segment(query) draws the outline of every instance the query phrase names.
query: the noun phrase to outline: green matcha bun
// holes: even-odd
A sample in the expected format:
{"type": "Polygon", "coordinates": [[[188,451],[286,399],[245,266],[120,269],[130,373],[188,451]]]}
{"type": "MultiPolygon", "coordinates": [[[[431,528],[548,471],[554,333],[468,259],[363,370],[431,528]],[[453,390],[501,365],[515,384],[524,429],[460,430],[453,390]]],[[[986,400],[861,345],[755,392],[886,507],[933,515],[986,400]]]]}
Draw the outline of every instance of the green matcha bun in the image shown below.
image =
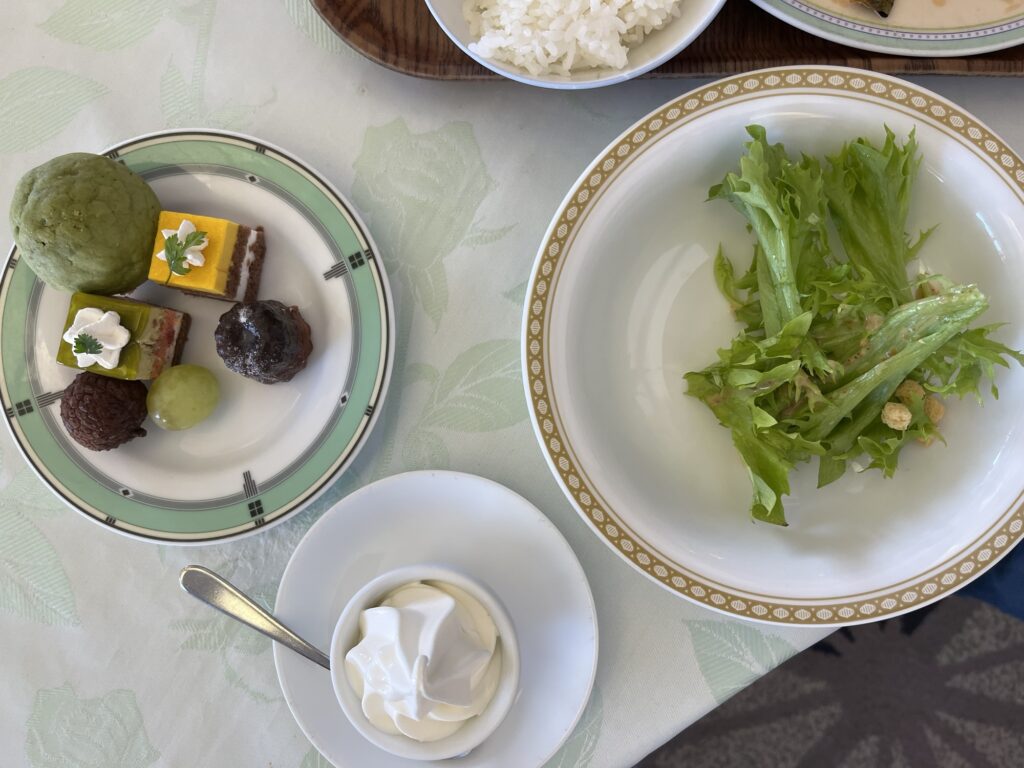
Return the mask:
{"type": "Polygon", "coordinates": [[[10,211],[10,222],[21,257],[42,281],[63,291],[110,294],[130,292],[147,279],[160,209],[158,198],[143,179],[122,165],[105,157],[86,153],[72,153],[55,158],[25,174],[16,187],[10,211]]]}

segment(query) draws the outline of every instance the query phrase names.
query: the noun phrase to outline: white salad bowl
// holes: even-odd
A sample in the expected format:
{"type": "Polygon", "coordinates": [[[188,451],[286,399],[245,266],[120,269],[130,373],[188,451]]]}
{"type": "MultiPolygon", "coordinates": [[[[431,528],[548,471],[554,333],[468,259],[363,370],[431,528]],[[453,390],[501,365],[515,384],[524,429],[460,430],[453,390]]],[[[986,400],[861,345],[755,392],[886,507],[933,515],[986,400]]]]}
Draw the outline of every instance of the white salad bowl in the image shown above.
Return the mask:
{"type": "Polygon", "coordinates": [[[738,166],[749,123],[765,125],[770,142],[784,142],[791,155],[835,153],[844,142],[864,135],[879,143],[887,124],[901,139],[915,129],[923,159],[912,198],[908,228],[913,232],[939,225],[919,254],[925,266],[958,282],[976,283],[991,302],[978,324],[1006,323],[993,337],[1012,347],[1024,349],[1024,161],[984,124],[940,96],[896,78],[846,68],[794,67],[748,73],[709,84],[668,103],[629,128],[592,162],[566,197],[542,242],[524,303],[523,360],[527,399],[541,449],[566,495],[600,538],[645,575],[685,598],[737,617],[788,624],[838,625],[869,621],[914,609],[951,592],[988,569],[1011,549],[1024,533],[1024,368],[997,368],[998,399],[948,401],[942,431],[948,443],[906,447],[894,478],[886,480],[878,471],[851,472],[825,489],[816,489],[816,463],[805,464],[792,473],[793,495],[784,498],[788,528],[750,521],[751,482],[728,434],[702,402],[686,396],[683,374],[709,366],[740,329],[715,285],[712,263],[719,244],[742,272],[750,262],[753,240],[741,215],[724,201],[706,202],[708,189],[738,166]]]}
{"type": "Polygon", "coordinates": [[[342,612],[335,628],[330,645],[331,675],[334,690],[343,711],[356,730],[374,745],[398,757],[415,760],[441,760],[465,755],[480,745],[500,726],[516,699],[519,688],[520,659],[515,627],[506,609],[496,595],[480,582],[451,567],[431,564],[398,567],[378,576],[353,595],[342,612]],[[377,729],[365,716],[360,699],[352,688],[345,673],[345,655],[360,641],[360,618],[362,611],[377,606],[388,593],[401,586],[416,581],[442,582],[457,587],[479,602],[491,617],[497,629],[501,654],[501,671],[498,685],[493,697],[481,714],[470,719],[454,734],[433,742],[420,742],[404,736],[385,733],[377,729]]]}
{"type": "Polygon", "coordinates": [[[533,75],[524,69],[502,62],[490,60],[471,51],[469,47],[475,40],[463,12],[464,0],[424,0],[439,25],[452,41],[468,55],[480,64],[498,74],[524,84],[546,88],[571,90],[595,88],[625,82],[658,67],[676,55],[696,39],[718,14],[725,0],[680,0],[680,14],[664,27],[647,35],[642,42],[629,50],[627,66],[621,70],[602,68],[574,72],[570,76],[556,75],[533,75]]]}

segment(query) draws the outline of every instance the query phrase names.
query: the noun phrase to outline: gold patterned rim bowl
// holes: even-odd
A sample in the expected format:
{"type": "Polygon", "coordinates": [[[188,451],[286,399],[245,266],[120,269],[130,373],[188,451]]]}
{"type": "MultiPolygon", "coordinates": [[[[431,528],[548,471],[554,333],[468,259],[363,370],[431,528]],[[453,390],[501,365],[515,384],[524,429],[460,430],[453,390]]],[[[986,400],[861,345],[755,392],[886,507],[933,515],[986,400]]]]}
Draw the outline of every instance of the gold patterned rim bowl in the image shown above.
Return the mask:
{"type": "Polygon", "coordinates": [[[818,491],[812,464],[793,473],[793,494],[786,499],[788,529],[749,521],[749,481],[727,435],[701,403],[685,396],[682,373],[707,365],[738,328],[713,284],[712,257],[720,243],[737,264],[749,260],[752,242],[737,213],[724,203],[705,202],[707,189],[738,163],[747,123],[760,123],[791,151],[824,155],[856,136],[882,137],[884,124],[903,136],[915,129],[924,158],[914,192],[909,227],[940,226],[920,255],[925,267],[980,286],[991,301],[984,322],[1006,322],[998,338],[1018,348],[1024,346],[1024,308],[1015,295],[1024,281],[1024,161],[980,121],[940,96],[899,79],[847,68],[789,67],[753,72],[703,86],[670,102],[633,125],[596,158],[565,197],[538,251],[524,308],[523,343],[524,382],[536,435],[555,477],[579,513],[601,539],[640,572],[684,598],[731,616],[779,624],[835,626],[873,621],[918,608],[951,593],[993,566],[1018,542],[1024,529],[1020,467],[1024,465],[1024,369],[999,370],[999,400],[950,402],[943,427],[949,445],[915,446],[901,457],[900,471],[888,481],[875,471],[852,474],[818,491]]]}

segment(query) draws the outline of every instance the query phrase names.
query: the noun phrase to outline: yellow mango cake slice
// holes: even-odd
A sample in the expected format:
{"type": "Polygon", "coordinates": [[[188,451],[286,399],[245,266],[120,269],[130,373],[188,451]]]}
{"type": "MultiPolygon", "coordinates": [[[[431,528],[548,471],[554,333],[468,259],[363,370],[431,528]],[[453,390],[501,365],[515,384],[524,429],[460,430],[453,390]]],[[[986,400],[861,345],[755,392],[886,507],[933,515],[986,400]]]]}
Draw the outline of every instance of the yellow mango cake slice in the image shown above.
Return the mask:
{"type": "Polygon", "coordinates": [[[252,228],[223,219],[180,212],[160,211],[148,279],[184,291],[229,301],[249,303],[256,301],[265,253],[264,231],[262,227],[252,228]]]}

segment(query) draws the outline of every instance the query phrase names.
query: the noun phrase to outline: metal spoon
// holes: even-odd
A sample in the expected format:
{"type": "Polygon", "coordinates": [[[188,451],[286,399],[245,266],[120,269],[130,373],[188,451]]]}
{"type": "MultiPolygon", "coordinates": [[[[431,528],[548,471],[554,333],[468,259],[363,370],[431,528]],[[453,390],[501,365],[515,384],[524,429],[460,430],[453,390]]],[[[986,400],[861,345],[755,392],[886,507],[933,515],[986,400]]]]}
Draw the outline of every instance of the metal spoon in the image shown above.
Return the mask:
{"type": "Polygon", "coordinates": [[[325,654],[293,632],[262,607],[223,578],[207,568],[196,565],[189,565],[182,569],[179,580],[182,588],[190,595],[298,653],[326,669],[330,670],[330,660],[325,654]]]}

